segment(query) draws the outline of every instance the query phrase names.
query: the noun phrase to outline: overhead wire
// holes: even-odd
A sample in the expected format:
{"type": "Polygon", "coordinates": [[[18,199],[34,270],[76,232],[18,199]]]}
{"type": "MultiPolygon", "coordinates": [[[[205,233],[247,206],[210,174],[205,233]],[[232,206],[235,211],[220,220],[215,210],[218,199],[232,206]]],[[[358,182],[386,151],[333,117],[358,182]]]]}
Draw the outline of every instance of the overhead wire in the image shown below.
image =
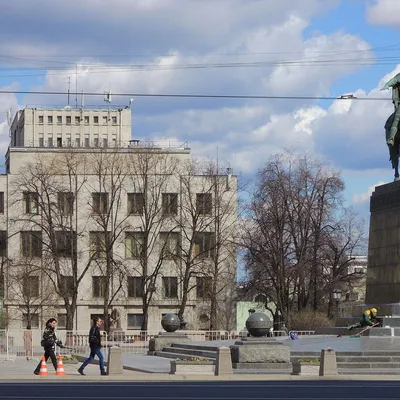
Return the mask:
{"type": "MultiPolygon", "coordinates": [[[[113,93],[113,96],[118,97],[150,97],[155,98],[159,97],[161,98],[165,97],[172,98],[212,98],[219,99],[217,98],[232,99],[272,99],[279,100],[277,99],[288,100],[340,100],[371,101],[392,101],[392,99],[388,97],[351,97],[351,98],[331,96],[287,96],[265,95],[246,95],[210,94],[196,94],[174,93],[161,93],[157,94],[153,93],[141,93],[130,92],[126,93],[113,93]]],[[[0,94],[24,94],[47,95],[81,95],[81,93],[68,92],[62,91],[33,91],[25,90],[27,91],[19,90],[0,90],[0,94]]],[[[104,93],[92,92],[84,92],[85,96],[104,96],[104,93]]]]}

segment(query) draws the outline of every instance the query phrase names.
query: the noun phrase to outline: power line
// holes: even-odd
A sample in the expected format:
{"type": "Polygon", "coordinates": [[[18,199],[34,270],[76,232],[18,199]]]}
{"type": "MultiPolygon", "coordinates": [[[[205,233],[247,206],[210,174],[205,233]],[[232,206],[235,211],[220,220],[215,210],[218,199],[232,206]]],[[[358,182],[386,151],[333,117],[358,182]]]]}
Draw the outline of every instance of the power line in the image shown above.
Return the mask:
{"type": "MultiPolygon", "coordinates": [[[[207,94],[171,94],[173,93],[165,94],[159,94],[137,93],[113,93],[113,96],[128,97],[150,97],[157,98],[155,97],[166,98],[216,98],[239,99],[272,99],[279,100],[277,99],[288,100],[349,100],[349,98],[328,96],[278,96],[256,95],[229,95],[207,94]]],[[[55,92],[45,91],[24,91],[4,90],[0,90],[0,94],[24,94],[47,95],[67,95],[69,92],[59,91],[55,92]]],[[[350,100],[361,101],[392,101],[392,99],[387,97],[354,97],[350,100]]],[[[104,93],[89,92],[85,92],[85,96],[104,96],[104,93]]],[[[76,93],[70,92],[69,95],[81,95],[77,91],[76,93]]]]}

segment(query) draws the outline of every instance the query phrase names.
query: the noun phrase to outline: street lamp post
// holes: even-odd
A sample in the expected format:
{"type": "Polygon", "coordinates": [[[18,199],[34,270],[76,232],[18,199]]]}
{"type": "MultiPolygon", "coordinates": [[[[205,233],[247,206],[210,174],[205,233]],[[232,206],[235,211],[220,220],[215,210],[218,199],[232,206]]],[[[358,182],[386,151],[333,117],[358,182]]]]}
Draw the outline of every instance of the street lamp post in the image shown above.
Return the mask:
{"type": "Polygon", "coordinates": [[[339,289],[335,289],[333,292],[333,297],[336,302],[336,318],[338,318],[339,303],[342,295],[342,291],[339,289]]]}

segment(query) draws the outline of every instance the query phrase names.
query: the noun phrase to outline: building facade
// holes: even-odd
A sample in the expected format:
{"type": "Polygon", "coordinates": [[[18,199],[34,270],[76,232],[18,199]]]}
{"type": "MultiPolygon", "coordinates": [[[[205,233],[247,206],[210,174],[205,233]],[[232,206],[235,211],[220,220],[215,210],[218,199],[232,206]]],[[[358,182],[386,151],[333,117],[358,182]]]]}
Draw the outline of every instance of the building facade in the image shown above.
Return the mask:
{"type": "Polygon", "coordinates": [[[151,143],[131,139],[131,112],[130,108],[86,109],[67,108],[60,109],[26,108],[17,112],[10,129],[10,146],[6,155],[6,174],[0,177],[0,242],[3,325],[13,328],[40,327],[49,316],[57,316],[59,329],[87,330],[94,315],[102,316],[113,329],[140,330],[144,323],[148,330],[159,330],[162,314],[173,312],[182,314],[187,329],[215,329],[235,329],[234,288],[236,280],[236,253],[234,239],[237,210],[237,181],[230,168],[221,173],[218,165],[202,165],[192,160],[187,144],[151,143]]]}

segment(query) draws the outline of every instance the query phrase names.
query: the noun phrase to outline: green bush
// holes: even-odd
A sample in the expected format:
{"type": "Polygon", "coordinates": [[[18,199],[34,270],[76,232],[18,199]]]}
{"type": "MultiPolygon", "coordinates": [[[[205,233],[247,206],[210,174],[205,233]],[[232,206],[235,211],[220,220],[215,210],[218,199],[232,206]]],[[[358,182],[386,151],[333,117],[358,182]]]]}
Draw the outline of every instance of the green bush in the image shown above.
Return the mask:
{"type": "Polygon", "coordinates": [[[290,317],[290,325],[289,329],[292,330],[302,331],[307,330],[314,330],[317,328],[325,326],[331,326],[333,323],[324,312],[315,311],[311,310],[302,310],[297,312],[293,312],[290,317]]]}

